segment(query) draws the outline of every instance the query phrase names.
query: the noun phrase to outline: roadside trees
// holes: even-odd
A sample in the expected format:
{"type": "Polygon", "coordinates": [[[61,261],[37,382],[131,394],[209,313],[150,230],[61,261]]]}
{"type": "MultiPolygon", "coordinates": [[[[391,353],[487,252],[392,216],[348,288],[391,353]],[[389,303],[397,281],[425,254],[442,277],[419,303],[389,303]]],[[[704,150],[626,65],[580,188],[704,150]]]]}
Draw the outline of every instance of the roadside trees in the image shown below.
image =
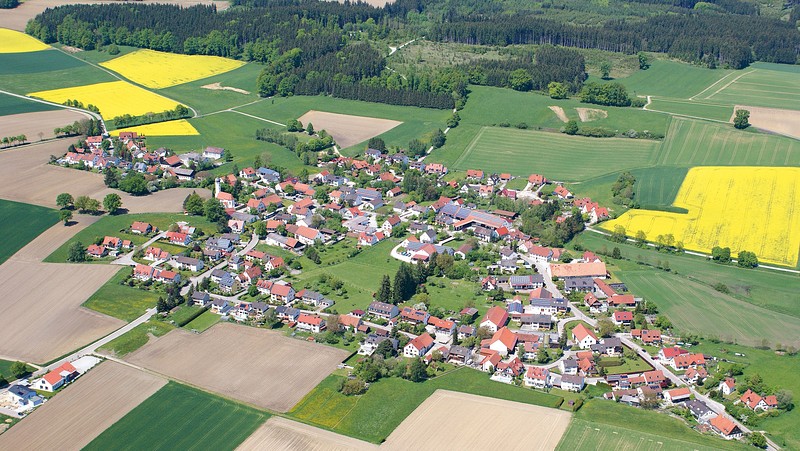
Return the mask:
{"type": "Polygon", "coordinates": [[[59,215],[60,219],[64,224],[66,226],[72,218],[73,214],[71,210],[60,210],[59,215]]]}

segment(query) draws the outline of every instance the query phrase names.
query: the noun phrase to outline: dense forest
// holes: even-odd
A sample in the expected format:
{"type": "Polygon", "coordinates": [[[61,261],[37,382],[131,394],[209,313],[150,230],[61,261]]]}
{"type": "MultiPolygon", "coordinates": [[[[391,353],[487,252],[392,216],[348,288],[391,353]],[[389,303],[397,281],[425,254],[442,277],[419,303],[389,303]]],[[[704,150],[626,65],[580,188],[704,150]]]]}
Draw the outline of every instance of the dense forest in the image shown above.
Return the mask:
{"type": "MultiPolygon", "coordinates": [[[[607,11],[589,1],[555,0],[539,4],[515,0],[399,0],[380,9],[368,5],[310,0],[234,0],[234,8],[219,13],[214,6],[145,5],[141,4],[68,5],[46,10],[29,24],[26,32],[48,43],[57,41],[86,50],[116,44],[178,53],[216,55],[263,63],[264,69],[258,80],[259,95],[327,94],[344,98],[445,109],[463,106],[469,83],[513,88],[520,90],[545,90],[551,81],[560,82],[572,92],[579,92],[586,77],[583,55],[565,47],[590,48],[631,54],[641,51],[661,52],[684,61],[742,69],[755,60],[795,64],[800,47],[800,34],[793,23],[761,16],[753,4],[739,0],[631,0],[610,5],[607,11]],[[436,41],[488,45],[539,44],[544,46],[529,54],[500,60],[485,60],[399,74],[386,68],[386,49],[378,42],[422,37],[436,41]],[[611,16],[621,5],[642,15],[611,16]],[[560,14],[574,9],[586,21],[564,19],[560,14]]],[[[788,16],[800,18],[800,11],[795,8],[788,16]]]]}

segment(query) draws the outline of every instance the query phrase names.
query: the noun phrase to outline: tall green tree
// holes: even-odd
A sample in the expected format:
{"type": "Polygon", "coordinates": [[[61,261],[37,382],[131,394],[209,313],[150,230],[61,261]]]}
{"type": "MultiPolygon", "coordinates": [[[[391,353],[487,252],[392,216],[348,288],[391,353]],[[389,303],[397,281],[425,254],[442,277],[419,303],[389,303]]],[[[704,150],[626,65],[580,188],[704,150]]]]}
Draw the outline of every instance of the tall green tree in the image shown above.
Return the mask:
{"type": "Polygon", "coordinates": [[[65,224],[66,226],[73,217],[73,214],[71,210],[60,210],[59,214],[60,220],[61,221],[65,224]]]}
{"type": "Polygon", "coordinates": [[[62,193],[57,196],[56,201],[57,205],[62,208],[66,208],[72,205],[74,201],[73,197],[71,194],[67,193],[62,193]]]}
{"type": "Polygon", "coordinates": [[[392,293],[390,279],[388,275],[384,274],[382,278],[381,284],[377,293],[376,298],[377,301],[386,303],[390,301],[392,293]]]}
{"type": "Polygon", "coordinates": [[[191,215],[204,215],[204,204],[202,199],[199,194],[193,191],[184,201],[183,206],[184,210],[191,215]]]}
{"type": "Polygon", "coordinates": [[[749,120],[750,114],[749,110],[739,109],[735,112],[734,120],[733,118],[733,124],[736,129],[744,129],[750,126],[749,120]]]}
{"type": "Polygon", "coordinates": [[[103,206],[106,211],[110,214],[115,214],[122,206],[122,202],[121,198],[118,194],[114,193],[110,193],[104,197],[103,202],[103,206]]]}
{"type": "Polygon", "coordinates": [[[86,250],[83,245],[79,240],[70,244],[68,248],[67,257],[67,261],[72,262],[82,262],[86,260],[86,250]]]}

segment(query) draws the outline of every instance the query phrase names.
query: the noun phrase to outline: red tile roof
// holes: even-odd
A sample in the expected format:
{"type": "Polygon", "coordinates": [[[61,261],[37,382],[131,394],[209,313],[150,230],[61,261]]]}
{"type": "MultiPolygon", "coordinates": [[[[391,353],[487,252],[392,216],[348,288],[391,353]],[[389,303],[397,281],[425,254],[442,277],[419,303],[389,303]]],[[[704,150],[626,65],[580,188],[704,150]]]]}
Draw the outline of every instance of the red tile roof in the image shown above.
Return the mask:
{"type": "Polygon", "coordinates": [[[508,319],[508,314],[507,310],[501,307],[497,306],[492,306],[487,312],[484,321],[487,320],[499,328],[505,325],[508,319]]]}

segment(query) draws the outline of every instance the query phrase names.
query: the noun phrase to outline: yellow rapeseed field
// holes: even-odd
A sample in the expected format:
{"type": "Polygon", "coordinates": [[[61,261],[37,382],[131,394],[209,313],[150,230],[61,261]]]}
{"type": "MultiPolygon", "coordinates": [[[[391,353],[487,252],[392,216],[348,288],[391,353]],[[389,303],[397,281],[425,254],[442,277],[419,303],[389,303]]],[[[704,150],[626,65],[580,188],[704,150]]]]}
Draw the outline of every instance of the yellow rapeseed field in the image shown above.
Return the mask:
{"type": "Polygon", "coordinates": [[[149,50],[139,50],[100,64],[104,67],[108,68],[141,85],[154,89],[165,88],[205,78],[230,71],[242,66],[244,62],[213,56],[191,55],[182,55],[149,50]]]}
{"type": "Polygon", "coordinates": [[[87,106],[91,104],[98,107],[103,117],[108,120],[125,114],[136,115],[142,115],[150,112],[157,113],[173,109],[179,104],[174,101],[123,81],[116,81],[82,86],[30,93],[29,96],[36,97],[56,103],[63,103],[67,100],[78,100],[87,106]]]}
{"type": "Polygon", "coordinates": [[[734,258],[740,249],[755,252],[761,262],[793,266],[797,265],[800,248],[800,168],[766,167],[697,167],[690,169],[676,197],[674,205],[688,210],[688,214],[681,214],[643,210],[630,210],[615,220],[604,223],[602,228],[612,231],[616,225],[622,225],[629,236],[633,236],[640,230],[645,232],[649,241],[655,241],[658,235],[673,234],[676,241],[682,241],[686,249],[709,253],[714,246],[730,247],[734,258]]]}
{"type": "Polygon", "coordinates": [[[199,132],[185,119],[150,124],[119,129],[110,132],[111,135],[118,136],[120,132],[135,132],[142,136],[184,136],[199,135],[199,132]]]}
{"type": "Polygon", "coordinates": [[[50,48],[49,46],[34,38],[18,31],[2,28],[0,28],[0,53],[14,53],[31,52],[43,50],[50,48]]]}

